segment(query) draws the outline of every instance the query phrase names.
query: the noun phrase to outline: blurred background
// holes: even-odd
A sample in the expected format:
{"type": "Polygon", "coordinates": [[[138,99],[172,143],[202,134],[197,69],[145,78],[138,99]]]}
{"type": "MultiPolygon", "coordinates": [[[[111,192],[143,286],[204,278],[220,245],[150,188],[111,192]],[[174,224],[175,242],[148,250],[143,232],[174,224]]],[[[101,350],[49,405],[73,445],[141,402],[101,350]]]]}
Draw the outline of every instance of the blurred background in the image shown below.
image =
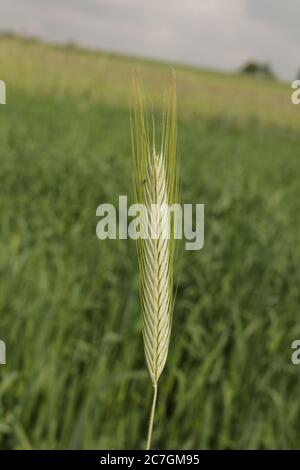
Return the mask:
{"type": "Polygon", "coordinates": [[[300,113],[300,107],[291,104],[291,81],[299,76],[299,30],[300,4],[295,0],[202,0],[139,2],[135,0],[42,0],[2,0],[0,23],[0,79],[6,81],[6,105],[0,105],[0,244],[0,339],[7,343],[7,364],[0,366],[0,449],[129,449],[144,448],[152,391],[144,360],[139,313],[138,272],[133,241],[99,241],[96,236],[96,207],[103,202],[117,203],[119,195],[131,193],[129,107],[132,68],[140,67],[147,91],[158,114],[172,64],[177,76],[179,115],[179,141],[183,202],[205,203],[205,245],[201,252],[183,252],[168,362],[161,378],[153,447],[175,449],[299,448],[300,404],[299,399],[300,369],[291,363],[291,342],[300,338],[299,307],[300,113]]]}

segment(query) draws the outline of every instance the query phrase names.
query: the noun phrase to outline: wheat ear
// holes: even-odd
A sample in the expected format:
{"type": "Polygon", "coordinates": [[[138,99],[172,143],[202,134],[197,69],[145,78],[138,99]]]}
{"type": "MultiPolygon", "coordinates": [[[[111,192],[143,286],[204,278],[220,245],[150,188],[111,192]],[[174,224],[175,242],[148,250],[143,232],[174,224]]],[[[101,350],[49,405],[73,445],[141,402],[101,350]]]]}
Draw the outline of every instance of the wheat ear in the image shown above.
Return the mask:
{"type": "Polygon", "coordinates": [[[139,76],[134,75],[134,92],[135,100],[131,116],[132,141],[133,153],[133,181],[135,202],[141,204],[146,208],[142,221],[144,232],[148,237],[137,239],[137,248],[140,276],[140,292],[142,319],[142,329],[146,362],[154,389],[147,441],[147,450],[151,444],[157,394],[158,381],[166,363],[169,345],[174,303],[173,285],[175,256],[174,221],[168,209],[172,204],[179,202],[178,178],[176,146],[177,142],[176,95],[175,77],[172,73],[171,81],[167,96],[167,101],[163,116],[161,145],[159,151],[156,150],[154,118],[149,119],[139,76]]]}

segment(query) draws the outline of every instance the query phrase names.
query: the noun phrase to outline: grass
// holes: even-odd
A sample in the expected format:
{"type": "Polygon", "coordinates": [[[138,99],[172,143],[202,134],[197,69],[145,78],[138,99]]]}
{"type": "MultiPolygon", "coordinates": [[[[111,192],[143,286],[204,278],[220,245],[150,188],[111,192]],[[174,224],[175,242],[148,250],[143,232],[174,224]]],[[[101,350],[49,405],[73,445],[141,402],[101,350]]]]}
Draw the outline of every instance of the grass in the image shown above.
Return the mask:
{"type": "MultiPolygon", "coordinates": [[[[0,449],[89,448],[144,448],[148,416],[145,404],[152,400],[142,349],[137,267],[134,241],[99,241],[96,237],[96,207],[103,202],[117,202],[119,194],[131,194],[128,97],[133,59],[54,47],[12,38],[2,38],[0,42],[1,79],[7,82],[7,105],[0,107],[0,211],[1,215],[0,260],[1,280],[0,303],[0,336],[7,344],[7,365],[0,367],[0,449]]],[[[171,342],[166,369],[161,379],[157,418],[161,425],[154,430],[153,447],[160,448],[297,448],[300,413],[299,391],[300,369],[290,363],[291,343],[300,336],[299,311],[300,258],[299,243],[300,180],[299,145],[300,118],[297,107],[290,104],[290,89],[287,85],[178,67],[177,73],[179,110],[179,141],[183,202],[205,203],[205,246],[201,252],[185,252],[177,296],[171,342]]],[[[160,96],[161,84],[170,71],[164,64],[141,62],[142,69],[154,98],[160,96]]]]}

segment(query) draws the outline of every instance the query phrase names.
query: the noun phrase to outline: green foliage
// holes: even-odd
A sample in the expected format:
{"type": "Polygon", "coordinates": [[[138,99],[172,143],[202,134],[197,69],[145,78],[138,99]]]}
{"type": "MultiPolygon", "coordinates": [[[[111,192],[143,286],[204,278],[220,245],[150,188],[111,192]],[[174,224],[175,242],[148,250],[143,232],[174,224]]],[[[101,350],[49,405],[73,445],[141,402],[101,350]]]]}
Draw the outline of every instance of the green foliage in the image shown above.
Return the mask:
{"type": "MultiPolygon", "coordinates": [[[[139,308],[138,273],[133,241],[101,241],[96,238],[96,207],[103,202],[117,203],[119,194],[131,194],[129,113],[126,102],[116,106],[117,86],[111,102],[66,91],[46,92],[13,79],[13,67],[18,70],[15,61],[2,72],[9,77],[7,105],[0,107],[0,211],[1,215],[0,260],[1,279],[0,302],[0,337],[7,343],[7,365],[0,367],[0,447],[4,449],[35,448],[144,448],[149,410],[143,405],[151,401],[151,390],[143,356],[139,308]]],[[[163,448],[298,448],[300,409],[299,393],[300,369],[290,363],[291,343],[300,336],[299,312],[300,258],[299,245],[300,175],[299,154],[300,136],[283,122],[282,126],[251,119],[252,114],[244,107],[242,119],[223,113],[213,116],[191,110],[186,103],[179,113],[179,141],[183,202],[205,203],[205,245],[202,251],[184,253],[175,309],[171,343],[165,372],[161,378],[157,417],[160,424],[154,431],[153,446],[163,448]]],[[[264,85],[271,101],[273,85],[264,85]]],[[[73,76],[80,90],[80,76],[73,76]]]]}

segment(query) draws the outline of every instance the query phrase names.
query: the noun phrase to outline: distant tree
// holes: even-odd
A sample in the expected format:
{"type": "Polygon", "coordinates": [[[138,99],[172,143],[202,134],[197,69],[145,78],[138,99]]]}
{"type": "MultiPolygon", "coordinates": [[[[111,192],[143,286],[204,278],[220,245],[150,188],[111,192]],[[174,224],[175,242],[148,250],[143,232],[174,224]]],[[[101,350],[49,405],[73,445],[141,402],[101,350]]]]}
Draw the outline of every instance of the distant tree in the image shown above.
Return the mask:
{"type": "Polygon", "coordinates": [[[3,38],[11,38],[16,37],[18,36],[14,33],[10,31],[2,30],[4,31],[0,31],[0,37],[3,38]]]}
{"type": "Polygon", "coordinates": [[[249,62],[248,62],[241,68],[241,73],[248,74],[256,77],[257,78],[270,78],[274,80],[275,76],[269,64],[264,63],[260,63],[253,61],[249,62]]]}

